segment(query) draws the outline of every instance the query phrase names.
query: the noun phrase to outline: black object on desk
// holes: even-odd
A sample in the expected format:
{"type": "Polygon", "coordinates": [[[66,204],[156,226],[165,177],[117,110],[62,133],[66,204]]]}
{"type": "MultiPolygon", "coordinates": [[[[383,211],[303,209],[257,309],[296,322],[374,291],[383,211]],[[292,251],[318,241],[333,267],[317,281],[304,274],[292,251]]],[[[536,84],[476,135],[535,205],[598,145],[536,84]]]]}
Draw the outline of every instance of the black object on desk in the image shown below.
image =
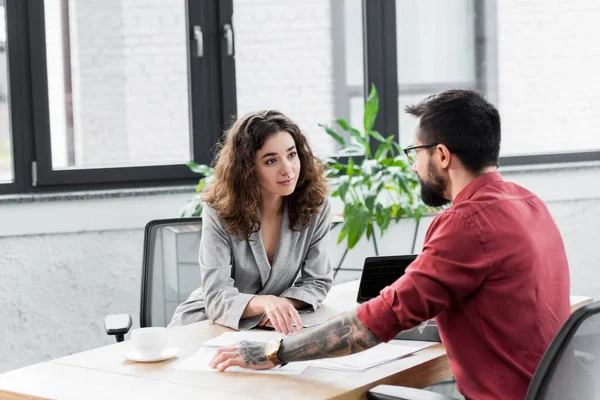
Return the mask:
{"type": "MultiPolygon", "coordinates": [[[[357,302],[362,303],[378,296],[381,290],[390,285],[404,275],[406,269],[416,258],[418,254],[411,254],[409,255],[386,256],[376,257],[367,257],[365,260],[358,292],[357,302]]],[[[414,328],[399,333],[395,338],[402,340],[415,340],[441,342],[438,327],[432,319],[414,328]]]]}

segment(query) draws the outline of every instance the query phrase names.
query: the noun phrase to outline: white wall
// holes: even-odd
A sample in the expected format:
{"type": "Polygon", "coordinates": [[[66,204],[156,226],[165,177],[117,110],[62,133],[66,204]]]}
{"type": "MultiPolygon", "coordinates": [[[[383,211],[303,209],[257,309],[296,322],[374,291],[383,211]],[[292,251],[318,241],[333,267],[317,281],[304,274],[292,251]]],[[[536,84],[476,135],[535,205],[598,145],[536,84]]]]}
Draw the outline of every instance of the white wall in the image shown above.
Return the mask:
{"type": "MultiPolygon", "coordinates": [[[[53,201],[18,204],[1,204],[0,212],[0,293],[0,372],[111,343],[112,339],[105,335],[102,324],[105,314],[127,312],[134,315],[134,326],[138,326],[143,230],[143,226],[151,219],[175,216],[180,207],[194,193],[191,187],[188,193],[134,197],[53,201]]],[[[597,223],[600,219],[600,187],[589,183],[600,181],[600,166],[592,167],[502,173],[506,178],[524,185],[540,195],[547,203],[563,234],[571,270],[572,294],[600,297],[600,254],[597,250],[597,223]]],[[[413,223],[392,228],[379,242],[380,254],[409,253],[412,240],[413,223]]],[[[373,254],[372,244],[362,241],[347,257],[345,267],[360,268],[365,257],[373,254]]],[[[336,263],[344,249],[336,246],[336,233],[330,236],[330,259],[336,263]]],[[[356,279],[360,273],[344,273],[338,275],[338,281],[356,279]]],[[[422,242],[427,223],[423,223],[419,231],[417,250],[422,242]]]]}

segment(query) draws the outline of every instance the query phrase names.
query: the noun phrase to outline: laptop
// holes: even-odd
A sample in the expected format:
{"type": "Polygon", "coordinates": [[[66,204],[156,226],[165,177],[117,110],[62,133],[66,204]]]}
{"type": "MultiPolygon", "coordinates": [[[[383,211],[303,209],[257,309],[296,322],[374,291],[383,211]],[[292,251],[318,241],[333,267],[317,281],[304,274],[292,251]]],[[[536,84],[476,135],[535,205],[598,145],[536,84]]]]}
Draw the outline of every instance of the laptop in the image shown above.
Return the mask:
{"type": "Polygon", "coordinates": [[[378,296],[380,291],[393,283],[403,275],[408,265],[416,259],[417,254],[409,255],[382,256],[372,257],[367,257],[365,260],[358,291],[357,302],[362,303],[378,296]]]}
{"type": "MultiPolygon", "coordinates": [[[[416,258],[417,254],[406,255],[367,257],[365,261],[359,286],[357,298],[357,303],[363,303],[379,295],[380,291],[386,287],[391,285],[404,274],[406,269],[416,258]]],[[[404,340],[415,340],[422,341],[441,342],[437,325],[432,319],[424,322],[420,325],[408,330],[400,332],[395,339],[404,340]]]]}

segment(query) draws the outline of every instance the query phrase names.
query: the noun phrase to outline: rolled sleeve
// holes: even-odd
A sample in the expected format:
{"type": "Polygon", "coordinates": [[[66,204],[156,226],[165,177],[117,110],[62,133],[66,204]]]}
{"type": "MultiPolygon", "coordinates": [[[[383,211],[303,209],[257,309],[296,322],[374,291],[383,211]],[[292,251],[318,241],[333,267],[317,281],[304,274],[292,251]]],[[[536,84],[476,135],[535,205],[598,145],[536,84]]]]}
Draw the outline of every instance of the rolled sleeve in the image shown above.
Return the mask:
{"type": "Polygon", "coordinates": [[[378,297],[370,300],[357,308],[357,316],[366,328],[380,340],[384,342],[387,342],[392,339],[402,330],[399,323],[396,315],[393,309],[387,305],[383,296],[378,296],[378,297]]]}

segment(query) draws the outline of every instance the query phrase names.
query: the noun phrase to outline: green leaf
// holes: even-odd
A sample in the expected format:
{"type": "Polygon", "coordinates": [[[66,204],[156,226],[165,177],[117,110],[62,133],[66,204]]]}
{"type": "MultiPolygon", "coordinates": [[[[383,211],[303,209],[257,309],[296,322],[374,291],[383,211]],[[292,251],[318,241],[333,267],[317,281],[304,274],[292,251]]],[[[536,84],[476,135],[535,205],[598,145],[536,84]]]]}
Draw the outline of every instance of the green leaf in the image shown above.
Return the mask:
{"type": "Polygon", "coordinates": [[[201,164],[199,164],[193,161],[190,161],[187,165],[189,169],[193,172],[198,173],[204,175],[210,175],[214,174],[214,169],[207,165],[201,164]]]}
{"type": "Polygon", "coordinates": [[[357,143],[361,145],[364,149],[365,154],[370,154],[370,147],[369,143],[368,138],[355,128],[351,127],[347,121],[343,119],[337,119],[336,122],[339,126],[351,135],[355,139],[357,143]]]}
{"type": "Polygon", "coordinates": [[[382,159],[385,159],[389,150],[387,146],[382,144],[383,145],[378,146],[377,150],[374,156],[374,159],[378,160],[381,162],[382,159]]]}
{"type": "Polygon", "coordinates": [[[344,201],[349,188],[350,182],[350,180],[348,176],[341,176],[340,178],[339,185],[337,189],[337,191],[339,195],[343,202],[344,201]]]}
{"type": "Polygon", "coordinates": [[[393,144],[396,149],[398,153],[398,154],[403,155],[404,155],[404,151],[403,150],[399,144],[400,143],[394,142],[393,143],[393,144]]]}
{"type": "Polygon", "coordinates": [[[343,146],[345,146],[345,141],[343,137],[338,134],[332,129],[327,126],[322,124],[318,124],[319,126],[325,130],[327,134],[343,146]]]}
{"type": "Polygon", "coordinates": [[[350,218],[348,222],[348,248],[351,249],[356,245],[365,231],[367,223],[367,221],[370,216],[362,206],[358,206],[353,210],[352,215],[344,215],[345,218],[350,218]]]}
{"type": "Polygon", "coordinates": [[[340,150],[339,154],[344,156],[349,155],[361,155],[365,153],[365,149],[363,145],[362,144],[360,145],[352,144],[340,150]]]}
{"type": "Polygon", "coordinates": [[[346,223],[344,223],[344,225],[342,228],[338,237],[337,244],[340,244],[344,239],[347,236],[348,232],[349,225],[346,223]]]}
{"type": "Polygon", "coordinates": [[[374,213],[373,212],[376,198],[376,195],[375,194],[371,194],[366,196],[365,197],[365,204],[370,214],[374,213]]]}
{"type": "Polygon", "coordinates": [[[354,174],[354,162],[352,158],[350,156],[349,161],[346,170],[346,174],[350,177],[352,177],[354,174]]]}
{"type": "Polygon", "coordinates": [[[373,130],[369,130],[368,132],[370,136],[374,137],[374,138],[380,142],[385,143],[386,141],[386,139],[378,132],[373,130]]]}
{"type": "Polygon", "coordinates": [[[397,181],[399,186],[403,189],[406,194],[410,194],[411,192],[410,188],[409,187],[409,183],[405,176],[401,173],[397,174],[396,175],[397,181]]]}
{"type": "Polygon", "coordinates": [[[382,159],[378,159],[379,163],[387,167],[392,166],[394,161],[392,158],[384,158],[382,159]]]}
{"type": "Polygon", "coordinates": [[[193,214],[192,213],[192,217],[197,217],[202,216],[202,206],[199,204],[196,208],[193,214]]]}
{"type": "Polygon", "coordinates": [[[364,126],[365,132],[371,131],[375,123],[379,108],[379,99],[376,87],[372,84],[370,93],[365,104],[364,121],[364,126]]]}
{"type": "Polygon", "coordinates": [[[343,129],[348,132],[352,129],[353,129],[348,122],[344,119],[335,119],[336,123],[343,129]]]}
{"type": "Polygon", "coordinates": [[[367,227],[366,231],[367,239],[370,239],[373,234],[373,224],[371,219],[370,218],[367,222],[367,227]]]}

